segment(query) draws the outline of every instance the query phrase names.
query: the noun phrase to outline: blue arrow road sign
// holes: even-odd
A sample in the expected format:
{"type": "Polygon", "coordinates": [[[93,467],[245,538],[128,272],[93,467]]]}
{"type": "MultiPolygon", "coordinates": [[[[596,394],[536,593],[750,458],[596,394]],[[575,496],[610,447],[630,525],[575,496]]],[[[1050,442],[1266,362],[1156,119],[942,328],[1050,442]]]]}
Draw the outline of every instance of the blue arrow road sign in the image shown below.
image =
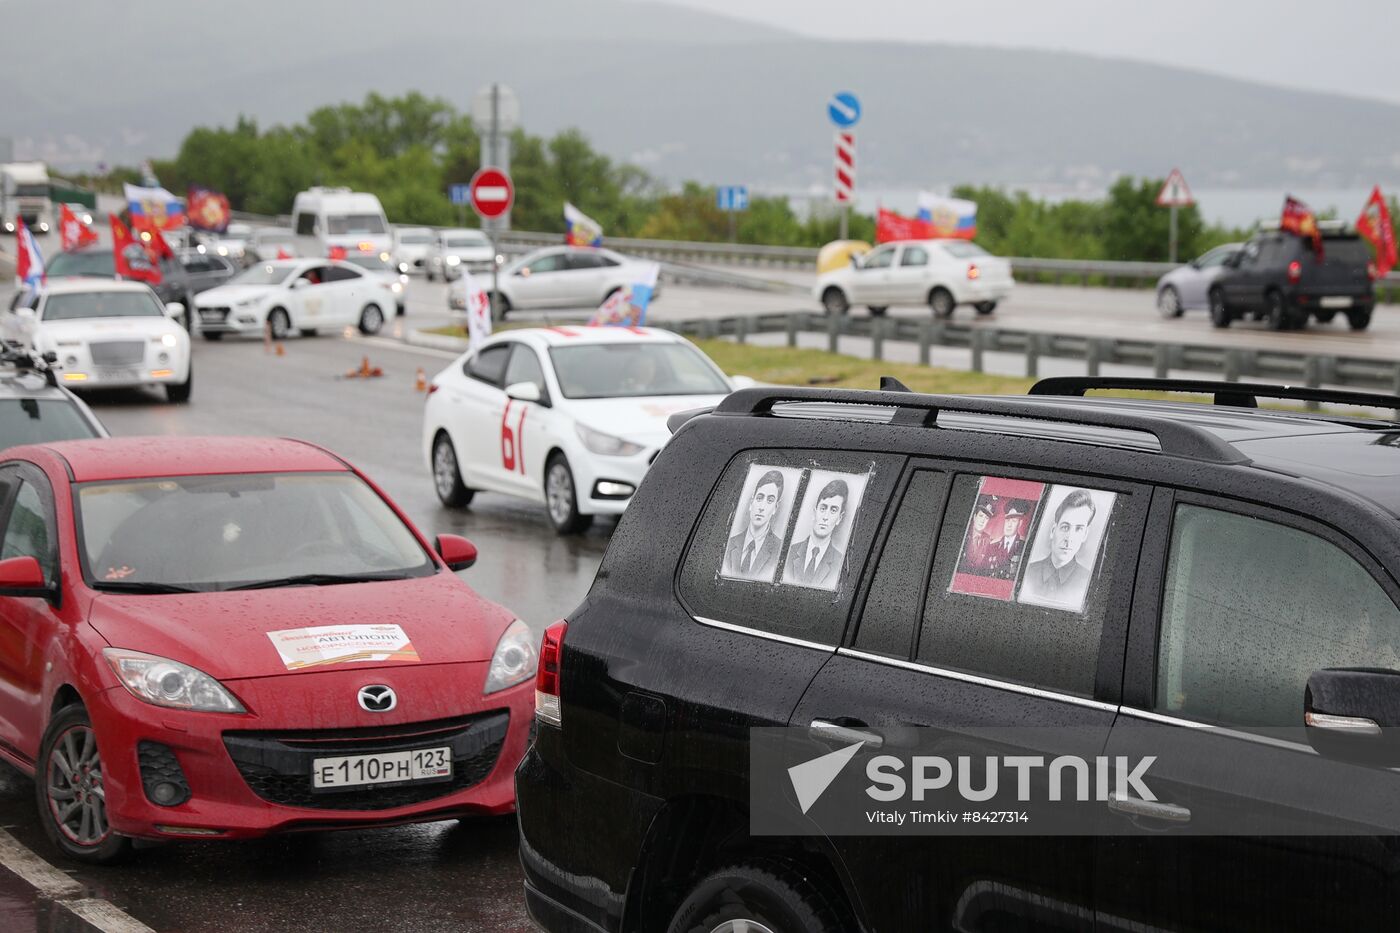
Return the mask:
{"type": "Polygon", "coordinates": [[[857,97],[852,92],[840,92],[832,96],[828,103],[828,115],[835,126],[842,129],[853,127],[861,119],[861,106],[857,97]]]}
{"type": "Polygon", "coordinates": [[[717,209],[724,211],[743,211],[748,209],[748,192],[746,186],[724,186],[718,188],[716,199],[717,209]]]}
{"type": "Polygon", "coordinates": [[[466,184],[454,184],[449,187],[449,194],[450,202],[455,205],[462,205],[471,203],[470,192],[470,185],[466,184]]]}

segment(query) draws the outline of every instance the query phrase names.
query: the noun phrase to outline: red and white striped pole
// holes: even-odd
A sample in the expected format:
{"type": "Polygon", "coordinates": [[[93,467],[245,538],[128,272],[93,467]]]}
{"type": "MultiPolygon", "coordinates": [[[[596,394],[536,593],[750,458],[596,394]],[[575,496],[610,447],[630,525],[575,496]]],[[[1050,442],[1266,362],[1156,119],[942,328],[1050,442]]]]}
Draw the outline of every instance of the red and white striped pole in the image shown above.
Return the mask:
{"type": "Polygon", "coordinates": [[[838,131],[835,135],[835,199],[840,209],[840,239],[844,240],[848,238],[848,221],[849,207],[854,198],[855,182],[855,133],[847,131],[838,131]]]}

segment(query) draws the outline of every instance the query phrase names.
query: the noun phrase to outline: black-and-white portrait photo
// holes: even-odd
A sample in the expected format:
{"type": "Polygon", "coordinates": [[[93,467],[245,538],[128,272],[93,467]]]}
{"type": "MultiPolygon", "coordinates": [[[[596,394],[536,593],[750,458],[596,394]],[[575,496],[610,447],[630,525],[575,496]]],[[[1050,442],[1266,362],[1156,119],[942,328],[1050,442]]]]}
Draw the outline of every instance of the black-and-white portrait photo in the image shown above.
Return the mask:
{"type": "Polygon", "coordinates": [[[720,572],[721,576],[747,580],[773,582],[779,565],[792,505],[803,473],[802,469],[752,464],[733,516],[720,572]]]}
{"type": "Polygon", "coordinates": [[[781,583],[834,591],[839,586],[846,564],[846,549],[869,477],[865,474],[812,470],[809,475],[805,494],[800,506],[784,568],[781,583]]]}
{"type": "Polygon", "coordinates": [[[1019,602],[1076,612],[1082,611],[1089,588],[1096,576],[1102,545],[1116,497],[1115,493],[1056,484],[1047,493],[1033,537],[1028,559],[1025,564],[1017,597],[1019,602]]]}

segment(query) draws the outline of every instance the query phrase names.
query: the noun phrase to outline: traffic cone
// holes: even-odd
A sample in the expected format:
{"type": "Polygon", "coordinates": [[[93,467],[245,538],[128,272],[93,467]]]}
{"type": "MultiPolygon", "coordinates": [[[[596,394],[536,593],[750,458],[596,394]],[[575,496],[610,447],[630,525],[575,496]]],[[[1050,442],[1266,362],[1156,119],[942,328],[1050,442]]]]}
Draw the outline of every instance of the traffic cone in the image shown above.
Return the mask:
{"type": "Polygon", "coordinates": [[[418,367],[416,373],[415,390],[420,393],[426,391],[427,387],[427,383],[425,373],[423,367],[418,367]]]}
{"type": "Polygon", "coordinates": [[[281,357],[285,356],[285,348],[282,342],[278,341],[275,345],[275,356],[281,357]]]}

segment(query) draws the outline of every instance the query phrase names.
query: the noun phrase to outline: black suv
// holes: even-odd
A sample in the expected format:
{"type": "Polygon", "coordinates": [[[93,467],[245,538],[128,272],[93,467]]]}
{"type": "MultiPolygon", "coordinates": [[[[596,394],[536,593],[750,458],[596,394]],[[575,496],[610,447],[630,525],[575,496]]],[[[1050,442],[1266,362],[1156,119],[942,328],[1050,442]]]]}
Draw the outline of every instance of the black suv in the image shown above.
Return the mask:
{"type": "Polygon", "coordinates": [[[1400,724],[1400,422],[1256,407],[1261,397],[1400,410],[1400,397],[1243,384],[1117,379],[1049,379],[1023,398],[930,396],[898,390],[744,389],[711,411],[673,416],[674,433],[623,516],[584,604],[545,633],[537,682],[537,738],[516,772],[522,860],[530,914],[547,930],[661,933],[1087,929],[1107,930],[1394,929],[1400,894],[1400,754],[1380,727],[1400,724]],[[892,748],[913,728],[955,747],[977,746],[981,733],[1011,727],[1077,730],[1092,755],[1161,758],[1147,778],[1155,798],[1115,792],[1087,804],[1100,828],[1091,833],[889,835],[755,832],[756,734],[775,726],[838,750],[852,742],[892,748]],[[1215,405],[1084,395],[1100,388],[1213,393],[1215,405]]]}
{"type": "Polygon", "coordinates": [[[1344,314],[1352,330],[1365,330],[1369,325],[1375,302],[1374,279],[1376,269],[1366,243],[1355,233],[1323,226],[1320,248],[1315,248],[1313,239],[1280,230],[1261,232],[1249,240],[1241,251],[1226,261],[1224,270],[1211,286],[1208,297],[1211,321],[1215,327],[1226,328],[1235,320],[1251,317],[1255,320],[1266,320],[1272,330],[1303,328],[1310,317],[1322,323],[1331,322],[1339,311],[1344,314]]]}

